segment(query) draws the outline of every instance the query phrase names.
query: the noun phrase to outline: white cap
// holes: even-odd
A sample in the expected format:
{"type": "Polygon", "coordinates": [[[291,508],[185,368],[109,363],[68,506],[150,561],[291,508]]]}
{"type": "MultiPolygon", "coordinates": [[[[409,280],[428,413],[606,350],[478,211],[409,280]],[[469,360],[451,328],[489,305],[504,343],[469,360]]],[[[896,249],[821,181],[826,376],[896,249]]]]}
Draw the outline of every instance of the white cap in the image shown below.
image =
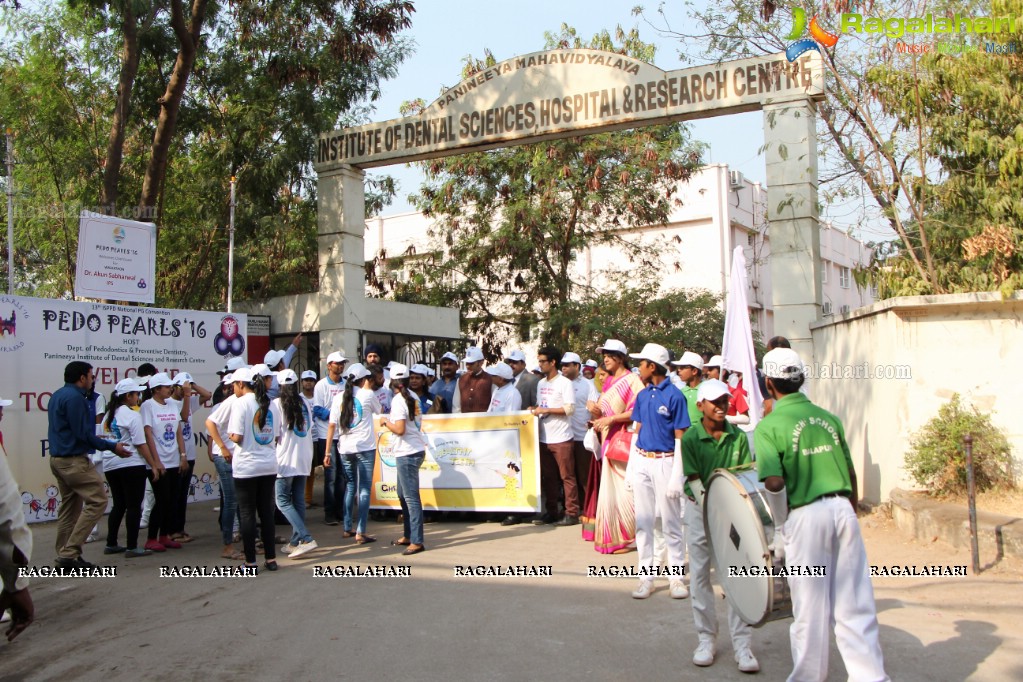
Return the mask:
{"type": "Polygon", "coordinates": [[[649,343],[645,345],[640,353],[630,354],[631,359],[646,360],[654,363],[666,369],[668,368],[670,355],[666,348],[658,344],[649,343]]]}
{"type": "Polygon", "coordinates": [[[710,367],[714,367],[721,368],[723,363],[722,355],[714,355],[704,364],[704,368],[710,367]]]}
{"type": "Polygon", "coordinates": [[[724,395],[728,395],[730,392],[727,385],[722,381],[715,379],[709,379],[700,383],[697,394],[697,402],[708,400],[713,401],[724,395]]]}
{"type": "Polygon", "coordinates": [[[440,359],[442,363],[445,360],[451,360],[457,364],[459,362],[459,358],[454,353],[450,352],[445,352],[440,359]]]}
{"type": "Polygon", "coordinates": [[[526,360],[524,353],[520,350],[516,349],[508,353],[504,359],[519,362],[525,362],[526,360]]]}
{"type": "Polygon", "coordinates": [[[301,379],[304,380],[308,379],[317,380],[317,373],[312,370],[304,370],[301,375],[301,379]]]}
{"type": "Polygon", "coordinates": [[[258,364],[251,367],[251,372],[253,377],[257,376],[264,377],[273,376],[277,373],[272,372],[269,367],[265,364],[258,364]]]}
{"type": "Polygon", "coordinates": [[[481,349],[477,347],[470,347],[466,349],[465,362],[468,363],[472,363],[484,360],[484,356],[481,349]]]}
{"type": "Polygon", "coordinates": [[[424,365],[420,363],[417,363],[412,365],[410,369],[410,373],[418,374],[422,376],[428,376],[429,368],[424,365]]]}
{"type": "Polygon", "coordinates": [[[407,366],[399,363],[393,363],[390,368],[390,378],[394,380],[408,379],[409,375],[409,370],[407,366]]]}
{"type": "Polygon", "coordinates": [[[277,378],[280,385],[286,385],[298,383],[299,379],[298,375],[292,369],[285,369],[277,372],[277,378]]]}
{"type": "Polygon", "coordinates": [[[562,364],[569,363],[582,364],[582,361],[579,355],[573,352],[566,352],[562,357],[561,362],[562,364]]]}
{"type": "Polygon", "coordinates": [[[678,367],[691,366],[701,370],[703,369],[704,365],[702,357],[697,353],[690,351],[685,351],[678,361],[673,361],[671,364],[678,367]]]}
{"type": "Polygon", "coordinates": [[[429,377],[435,377],[436,375],[435,370],[427,366],[426,371],[426,375],[429,377]]]}
{"type": "Polygon", "coordinates": [[[155,388],[161,386],[173,386],[174,382],[168,374],[164,373],[158,373],[149,377],[148,384],[150,388],[155,388]]]}
{"type": "Polygon", "coordinates": [[[174,384],[179,386],[183,386],[186,382],[191,384],[194,380],[188,372],[181,372],[174,376],[174,384]]]}
{"type": "Polygon", "coordinates": [[[332,352],[327,356],[326,361],[328,363],[336,362],[337,363],[346,363],[348,359],[344,357],[342,353],[338,352],[332,352]]]}
{"type": "Polygon", "coordinates": [[[226,385],[232,384],[235,381],[234,374],[229,372],[222,377],[221,382],[226,385]]]}
{"type": "Polygon", "coordinates": [[[254,374],[251,368],[243,367],[233,371],[233,381],[238,382],[251,383],[253,380],[254,374]]]}
{"type": "Polygon", "coordinates": [[[371,372],[361,363],[353,363],[347,370],[345,374],[351,380],[357,382],[371,375],[371,372]]]}
{"type": "Polygon", "coordinates": [[[1,398],[0,399],[0,407],[7,407],[13,404],[13,401],[1,398]]]}
{"type": "Polygon", "coordinates": [[[796,352],[789,348],[776,348],[765,354],[763,358],[763,372],[766,377],[781,379],[795,379],[804,375],[805,370],[802,360],[796,352]]]}
{"type": "Polygon", "coordinates": [[[276,367],[284,358],[286,354],[286,351],[280,350],[274,350],[272,349],[266,353],[264,359],[264,364],[271,368],[276,367]]]}
{"type": "MultiPolygon", "coordinates": [[[[127,378],[117,383],[114,389],[117,395],[123,395],[134,392],[140,392],[144,390],[144,386],[138,383],[133,378],[127,378]]],[[[0,406],[6,406],[10,404],[10,401],[6,401],[0,400],[0,406]]]]}
{"type": "Polygon", "coordinates": [[[491,375],[500,377],[506,380],[511,380],[514,376],[513,371],[509,365],[504,362],[498,362],[496,364],[486,367],[484,371],[491,375]]]}
{"type": "Polygon", "coordinates": [[[247,363],[244,358],[240,357],[235,357],[229,359],[226,364],[226,368],[228,372],[232,372],[240,368],[247,366],[247,363]]]}
{"type": "Polygon", "coordinates": [[[585,363],[584,362],[584,367],[590,368],[595,370],[598,368],[598,364],[595,360],[591,359],[587,359],[585,363]]]}
{"type": "Polygon", "coordinates": [[[596,349],[597,353],[612,352],[616,352],[627,356],[628,352],[624,343],[615,339],[608,339],[604,344],[596,349]]]}

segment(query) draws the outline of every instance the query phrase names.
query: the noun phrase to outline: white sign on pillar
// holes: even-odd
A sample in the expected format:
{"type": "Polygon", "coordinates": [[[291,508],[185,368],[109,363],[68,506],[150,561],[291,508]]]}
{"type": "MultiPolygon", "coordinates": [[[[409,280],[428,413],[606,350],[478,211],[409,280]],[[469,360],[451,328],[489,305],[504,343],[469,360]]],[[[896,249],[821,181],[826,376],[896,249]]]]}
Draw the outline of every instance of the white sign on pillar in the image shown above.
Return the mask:
{"type": "Polygon", "coordinates": [[[83,210],[80,219],[79,239],[75,291],[77,297],[146,303],[155,303],[155,272],[156,228],[154,224],[133,221],[83,210]]]}

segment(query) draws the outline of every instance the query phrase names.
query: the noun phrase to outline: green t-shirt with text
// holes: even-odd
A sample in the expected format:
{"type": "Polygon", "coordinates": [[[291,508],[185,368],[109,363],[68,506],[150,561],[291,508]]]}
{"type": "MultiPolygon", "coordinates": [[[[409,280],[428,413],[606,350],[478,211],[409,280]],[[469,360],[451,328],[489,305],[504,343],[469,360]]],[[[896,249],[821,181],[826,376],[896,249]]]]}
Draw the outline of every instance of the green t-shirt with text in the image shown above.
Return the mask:
{"type": "MultiPolygon", "coordinates": [[[[693,474],[698,474],[705,487],[714,470],[720,468],[731,468],[751,462],[751,456],[748,439],[745,433],[732,424],[725,422],[723,434],[716,441],[705,429],[702,420],[696,421],[685,433],[682,440],[683,471],[686,478],[693,474]]],[[[686,482],[686,495],[693,496],[686,482]]]]}
{"type": "Polygon", "coordinates": [[[758,476],[761,481],[770,476],[780,476],[784,478],[790,508],[796,508],[808,504],[822,496],[833,493],[852,494],[850,473],[852,462],[842,425],[837,417],[815,405],[802,393],[794,393],[775,401],[772,412],[761,420],[755,428],[754,439],[758,476]]]}

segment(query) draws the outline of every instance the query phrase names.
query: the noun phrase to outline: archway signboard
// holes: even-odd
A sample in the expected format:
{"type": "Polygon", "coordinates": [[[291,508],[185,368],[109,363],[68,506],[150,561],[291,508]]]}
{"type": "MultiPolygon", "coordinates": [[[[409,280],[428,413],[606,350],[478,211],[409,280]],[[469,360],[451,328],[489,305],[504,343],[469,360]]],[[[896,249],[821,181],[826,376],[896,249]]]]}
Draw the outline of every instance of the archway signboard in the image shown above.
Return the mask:
{"type": "Polygon", "coordinates": [[[322,173],[344,166],[367,168],[575,135],[582,135],[688,119],[757,110],[775,102],[824,98],[823,67],[819,53],[810,51],[792,63],[782,54],[669,71],[617,54],[588,49],[562,49],[534,53],[502,61],[446,90],[419,115],[339,130],[319,136],[314,167],[322,173]]]}

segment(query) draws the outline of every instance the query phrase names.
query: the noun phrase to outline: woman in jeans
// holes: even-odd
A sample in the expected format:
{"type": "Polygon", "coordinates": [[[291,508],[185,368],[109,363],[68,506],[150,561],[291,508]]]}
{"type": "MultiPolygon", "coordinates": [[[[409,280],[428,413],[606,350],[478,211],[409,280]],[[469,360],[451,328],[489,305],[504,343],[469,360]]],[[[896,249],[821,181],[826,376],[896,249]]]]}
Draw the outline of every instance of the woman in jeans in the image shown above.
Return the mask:
{"type": "Polygon", "coordinates": [[[240,561],[245,555],[234,548],[234,535],[235,523],[238,516],[232,469],[229,457],[224,454],[233,452],[236,446],[227,436],[232,407],[242,393],[240,385],[235,384],[231,372],[222,378],[222,383],[230,394],[221,393],[222,399],[215,404],[205,423],[209,438],[209,457],[213,463],[218,476],[221,500],[221,508],[219,522],[222,534],[223,547],[221,558],[240,561]]]}
{"type": "Polygon", "coordinates": [[[299,378],[293,370],[285,369],[277,373],[280,395],[271,402],[271,409],[277,442],[277,456],[278,470],[276,482],[276,505],[292,526],[293,531],[289,544],[281,550],[291,558],[296,558],[318,547],[305,525],[305,482],[313,460],[312,417],[312,404],[298,390],[299,378]]]}
{"type": "Polygon", "coordinates": [[[149,378],[149,388],[153,397],[143,403],[140,412],[145,429],[146,441],[153,458],[148,475],[155,497],[155,502],[149,521],[145,548],[157,552],[163,552],[168,548],[179,549],[182,545],[170,537],[173,520],[173,499],[177,488],[179,471],[188,467],[181,425],[180,404],[170,398],[173,382],[166,373],[157,373],[149,378]]]}
{"type": "Polygon", "coordinates": [[[372,543],[377,539],[366,534],[371,486],[376,454],[376,443],[373,424],[373,415],[382,413],[382,409],[374,391],[374,385],[371,374],[362,364],[356,363],[349,368],[344,391],[334,399],[331,408],[326,442],[331,442],[336,432],[340,432],[337,442],[337,448],[347,480],[344,502],[344,537],[351,537],[353,528],[353,506],[355,501],[356,481],[358,484],[358,521],[355,527],[355,543],[360,544],[372,543]]]}
{"type": "Polygon", "coordinates": [[[104,426],[131,454],[126,458],[119,457],[110,452],[104,452],[104,474],[108,483],[113,503],[108,519],[108,533],[104,554],[125,553],[126,557],[132,558],[151,554],[150,550],[139,548],[137,544],[140,527],[141,513],[147,476],[146,467],[153,459],[146,442],[145,431],[140,415],[135,409],[138,405],[143,387],[131,379],[124,379],[116,385],[108,403],[104,426]],[[123,518],[126,526],[126,547],[119,546],[116,538],[123,518]]]}
{"type": "Polygon", "coordinates": [[[422,417],[419,401],[408,389],[409,371],[407,366],[395,363],[390,370],[391,388],[394,394],[389,417],[381,422],[393,435],[391,442],[391,454],[395,457],[397,473],[397,490],[403,513],[404,534],[401,538],[391,541],[393,545],[408,546],[403,555],[413,555],[425,550],[423,534],[423,512],[419,489],[419,470],[425,458],[426,441],[420,429],[422,417]]]}
{"type": "Polygon", "coordinates": [[[259,516],[261,535],[265,551],[265,568],[275,572],[278,567],[276,560],[274,507],[275,484],[278,466],[274,441],[274,419],[262,377],[253,375],[252,369],[242,368],[234,372],[233,376],[236,386],[240,384],[241,395],[232,407],[228,428],[229,438],[239,446],[232,454],[224,456],[232,463],[233,479],[238,504],[246,567],[256,568],[256,516],[259,516]]]}

